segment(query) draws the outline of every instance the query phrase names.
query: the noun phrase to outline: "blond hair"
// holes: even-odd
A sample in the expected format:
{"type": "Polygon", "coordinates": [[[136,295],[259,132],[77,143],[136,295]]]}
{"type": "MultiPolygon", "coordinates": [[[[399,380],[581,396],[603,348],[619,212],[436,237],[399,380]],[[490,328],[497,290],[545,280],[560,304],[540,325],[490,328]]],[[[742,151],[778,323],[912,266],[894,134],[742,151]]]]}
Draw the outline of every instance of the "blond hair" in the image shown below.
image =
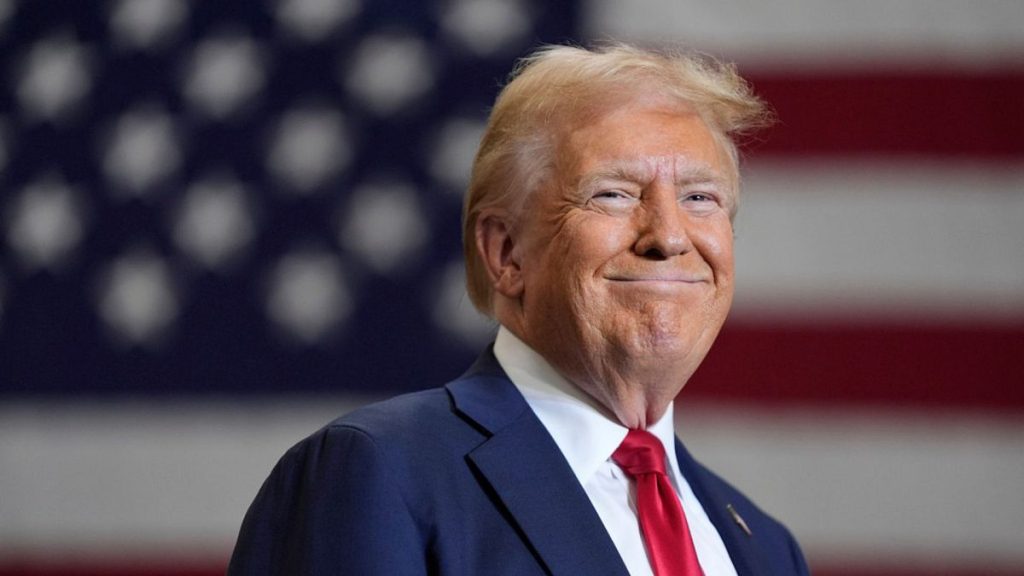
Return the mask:
{"type": "Polygon", "coordinates": [[[732,65],[692,52],[657,52],[622,44],[614,44],[592,49],[569,46],[545,46],[519,62],[496,100],[475,159],[463,207],[463,242],[468,296],[479,311],[489,315],[493,314],[493,288],[476,245],[475,230],[479,215],[486,210],[502,208],[514,223],[526,200],[555,169],[554,150],[560,130],[642,96],[667,100],[697,112],[730,158],[734,180],[738,181],[737,137],[769,124],[770,114],[732,65]]]}

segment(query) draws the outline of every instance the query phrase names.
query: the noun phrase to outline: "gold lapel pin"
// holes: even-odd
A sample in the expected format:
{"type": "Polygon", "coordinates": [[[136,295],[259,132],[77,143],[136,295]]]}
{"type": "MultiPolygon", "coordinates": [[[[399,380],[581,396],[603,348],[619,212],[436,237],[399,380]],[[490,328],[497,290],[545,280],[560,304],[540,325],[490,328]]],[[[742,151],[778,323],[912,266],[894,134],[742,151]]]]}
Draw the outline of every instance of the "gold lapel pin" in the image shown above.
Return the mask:
{"type": "Polygon", "coordinates": [[[726,508],[729,513],[732,517],[735,522],[742,530],[748,536],[752,536],[752,533],[749,527],[742,517],[741,517],[731,504],[727,504],[726,508]]]}

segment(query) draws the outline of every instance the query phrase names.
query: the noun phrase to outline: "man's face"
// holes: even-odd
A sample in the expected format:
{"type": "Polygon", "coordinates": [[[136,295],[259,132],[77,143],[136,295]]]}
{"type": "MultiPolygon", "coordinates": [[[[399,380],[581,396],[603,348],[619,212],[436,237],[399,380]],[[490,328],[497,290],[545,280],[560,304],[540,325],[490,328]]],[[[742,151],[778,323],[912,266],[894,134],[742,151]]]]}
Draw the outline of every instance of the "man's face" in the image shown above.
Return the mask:
{"type": "Polygon", "coordinates": [[[523,280],[522,337],[571,380],[601,400],[623,395],[623,387],[663,387],[665,392],[678,391],[703,359],[726,317],[733,294],[733,266],[731,213],[737,200],[728,160],[699,116],[665,108],[636,106],[617,110],[568,133],[557,150],[558,175],[531,198],[524,210],[517,240],[523,280]]]}

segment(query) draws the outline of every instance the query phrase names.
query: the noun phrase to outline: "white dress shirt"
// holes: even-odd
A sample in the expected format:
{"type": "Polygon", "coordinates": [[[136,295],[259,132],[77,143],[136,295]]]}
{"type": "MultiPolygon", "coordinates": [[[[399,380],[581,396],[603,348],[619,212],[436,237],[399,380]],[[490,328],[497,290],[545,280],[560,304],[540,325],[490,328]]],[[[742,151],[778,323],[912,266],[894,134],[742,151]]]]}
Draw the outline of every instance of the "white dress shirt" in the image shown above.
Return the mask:
{"type": "MultiPolygon", "coordinates": [[[[629,432],[606,409],[559,374],[547,361],[505,328],[500,327],[493,350],[498,361],[557,444],[590,499],[624,562],[631,576],[653,576],[637,519],[635,486],[611,457],[629,432]]],[[[673,426],[673,408],[670,404],[664,416],[647,429],[661,441],[666,450],[670,480],[679,496],[693,539],[697,555],[705,576],[736,576],[736,571],[720,536],[680,471],[677,459],[673,426]]]]}

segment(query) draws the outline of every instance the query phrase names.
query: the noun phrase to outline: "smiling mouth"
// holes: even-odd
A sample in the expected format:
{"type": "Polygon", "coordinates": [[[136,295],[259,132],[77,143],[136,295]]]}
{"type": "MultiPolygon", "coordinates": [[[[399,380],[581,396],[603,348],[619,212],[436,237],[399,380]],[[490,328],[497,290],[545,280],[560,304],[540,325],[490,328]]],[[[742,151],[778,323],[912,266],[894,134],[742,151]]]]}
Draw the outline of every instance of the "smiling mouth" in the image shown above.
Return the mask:
{"type": "Polygon", "coordinates": [[[698,284],[707,282],[707,280],[700,278],[673,276],[651,276],[629,277],[620,277],[614,276],[606,278],[610,281],[626,283],[640,283],[663,284],[698,284]]]}

